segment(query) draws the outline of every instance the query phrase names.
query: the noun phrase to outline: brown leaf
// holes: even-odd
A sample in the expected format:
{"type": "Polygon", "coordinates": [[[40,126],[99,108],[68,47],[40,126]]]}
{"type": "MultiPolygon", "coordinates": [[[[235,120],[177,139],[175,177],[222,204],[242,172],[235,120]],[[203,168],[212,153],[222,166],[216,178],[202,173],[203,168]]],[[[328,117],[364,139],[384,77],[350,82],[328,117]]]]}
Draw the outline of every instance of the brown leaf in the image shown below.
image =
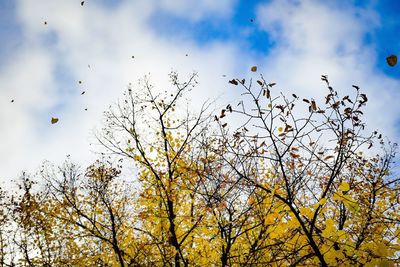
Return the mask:
{"type": "Polygon", "coordinates": [[[251,69],[252,72],[256,72],[257,70],[257,66],[252,66],[251,69]]]}
{"type": "Polygon", "coordinates": [[[309,103],[311,102],[307,99],[303,99],[304,102],[309,103]]]}
{"type": "Polygon", "coordinates": [[[328,160],[329,159],[334,158],[334,156],[330,155],[328,157],[327,155],[324,159],[324,160],[328,160]]]}
{"type": "Polygon", "coordinates": [[[397,64],[397,56],[395,55],[391,55],[387,57],[386,60],[389,66],[393,67],[394,66],[397,64]]]}
{"type": "Polygon", "coordinates": [[[235,85],[239,85],[238,84],[237,80],[233,79],[228,82],[235,85]]]}
{"type": "Polygon", "coordinates": [[[225,123],[223,124],[222,125],[223,128],[227,126],[227,123],[225,123]]]}
{"type": "Polygon", "coordinates": [[[295,157],[295,159],[300,157],[300,155],[290,152],[289,153],[294,159],[295,157]]]}
{"type": "Polygon", "coordinates": [[[227,110],[223,109],[222,108],[220,116],[218,117],[221,118],[225,117],[225,111],[227,110]]]}
{"type": "Polygon", "coordinates": [[[337,103],[332,104],[332,108],[335,109],[337,109],[339,107],[340,103],[340,101],[335,102],[337,103]]]}
{"type": "Polygon", "coordinates": [[[311,102],[311,106],[314,111],[318,110],[317,109],[316,103],[313,99],[311,102]]]}
{"type": "Polygon", "coordinates": [[[270,87],[272,87],[277,84],[275,83],[269,83],[268,86],[270,87]]]}
{"type": "Polygon", "coordinates": [[[360,94],[360,95],[362,99],[361,103],[364,103],[368,101],[368,99],[366,95],[367,94],[360,94]]]}
{"type": "Polygon", "coordinates": [[[259,80],[257,80],[257,82],[261,87],[263,84],[263,82],[259,80]]]}
{"type": "Polygon", "coordinates": [[[54,124],[58,122],[60,120],[58,118],[52,117],[51,120],[51,124],[54,124]]]}

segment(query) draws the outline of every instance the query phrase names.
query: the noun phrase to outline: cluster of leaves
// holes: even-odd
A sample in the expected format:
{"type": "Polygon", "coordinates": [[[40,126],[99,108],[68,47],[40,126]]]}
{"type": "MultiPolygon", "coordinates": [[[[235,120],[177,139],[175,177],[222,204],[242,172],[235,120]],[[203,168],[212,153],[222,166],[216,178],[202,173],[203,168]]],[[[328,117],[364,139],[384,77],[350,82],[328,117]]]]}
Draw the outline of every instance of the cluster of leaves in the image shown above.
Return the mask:
{"type": "Polygon", "coordinates": [[[340,98],[331,86],[326,76],[321,76],[329,91],[323,104],[314,99],[280,95],[274,96],[274,83],[267,83],[262,76],[253,87],[252,81],[234,79],[229,82],[234,86],[242,86],[243,98],[238,105],[229,104],[214,116],[208,111],[209,105],[204,104],[197,115],[185,110],[183,94],[196,85],[196,74],[191,75],[187,82],[180,82],[177,73],[172,73],[170,77],[174,90],[158,94],[148,81],[144,79],[140,91],[126,90],[125,99],[105,113],[105,126],[98,139],[106,150],[121,159],[116,164],[104,160],[96,162],[83,171],[78,166],[68,162],[56,169],[48,164],[37,174],[41,186],[34,189],[35,185],[27,175],[23,176],[20,194],[10,199],[0,194],[1,207],[0,222],[1,266],[27,265],[60,266],[336,266],[388,266],[400,263],[399,179],[390,172],[394,154],[395,144],[389,144],[389,150],[381,150],[372,144],[383,144],[381,135],[376,132],[364,136],[363,109],[368,99],[355,85],[353,95],[340,98]],[[125,164],[135,166],[137,186],[119,178],[123,159],[125,164]]]}

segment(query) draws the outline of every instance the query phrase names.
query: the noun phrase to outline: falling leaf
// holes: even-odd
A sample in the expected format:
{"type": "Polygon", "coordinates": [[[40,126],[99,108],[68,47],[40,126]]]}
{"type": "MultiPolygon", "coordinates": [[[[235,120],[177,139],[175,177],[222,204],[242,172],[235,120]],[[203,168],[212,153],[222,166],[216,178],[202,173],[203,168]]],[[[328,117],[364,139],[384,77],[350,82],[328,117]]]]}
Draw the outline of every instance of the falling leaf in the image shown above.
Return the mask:
{"type": "Polygon", "coordinates": [[[387,57],[386,60],[389,66],[393,67],[394,66],[397,64],[397,56],[395,55],[391,55],[387,57]]]}
{"type": "Polygon", "coordinates": [[[51,124],[53,124],[57,123],[59,119],[57,118],[52,117],[51,120],[51,124]]]}
{"type": "Polygon", "coordinates": [[[82,91],[81,95],[85,94],[85,91],[82,91]]]}
{"type": "Polygon", "coordinates": [[[297,95],[296,94],[292,94],[293,97],[296,98],[297,98],[297,95]]]}
{"type": "Polygon", "coordinates": [[[254,22],[254,19],[250,19],[250,22],[254,22]]]}
{"type": "Polygon", "coordinates": [[[188,55],[189,54],[185,54],[186,58],[188,55]]]}
{"type": "Polygon", "coordinates": [[[86,108],[83,110],[87,111],[89,109],[86,108]]]}
{"type": "Polygon", "coordinates": [[[83,84],[82,83],[81,79],[80,81],[78,81],[79,84],[83,84]]]}
{"type": "Polygon", "coordinates": [[[14,99],[12,99],[11,102],[12,104],[14,101],[14,99]]]}
{"type": "Polygon", "coordinates": [[[251,69],[252,72],[256,72],[257,70],[257,66],[252,66],[251,69]]]}
{"type": "Polygon", "coordinates": [[[228,82],[235,85],[238,85],[238,82],[234,79],[233,79],[228,82]]]}
{"type": "Polygon", "coordinates": [[[85,1],[81,1],[81,6],[83,6],[85,1]]]}
{"type": "Polygon", "coordinates": [[[47,25],[47,21],[44,21],[44,25],[47,25]]]}

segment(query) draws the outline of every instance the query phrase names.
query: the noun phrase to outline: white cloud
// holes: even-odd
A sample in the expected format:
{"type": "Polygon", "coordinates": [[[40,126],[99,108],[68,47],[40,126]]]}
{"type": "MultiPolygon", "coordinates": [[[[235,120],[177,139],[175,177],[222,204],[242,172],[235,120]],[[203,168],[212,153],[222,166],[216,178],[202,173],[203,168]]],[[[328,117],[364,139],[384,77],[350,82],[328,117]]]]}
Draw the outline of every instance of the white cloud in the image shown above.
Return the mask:
{"type": "MultiPolygon", "coordinates": [[[[14,51],[12,62],[4,66],[0,72],[1,88],[11,88],[0,93],[5,101],[1,107],[0,125],[9,125],[6,131],[0,131],[0,140],[7,140],[1,146],[0,179],[6,181],[16,177],[22,169],[34,170],[44,158],[60,163],[68,153],[77,161],[88,163],[95,157],[90,152],[89,141],[93,141],[92,129],[101,126],[102,113],[108,106],[116,101],[130,82],[134,83],[144,75],[150,73],[151,81],[162,90],[170,88],[167,75],[172,70],[176,70],[184,77],[194,70],[200,72],[199,85],[193,92],[194,105],[200,105],[204,100],[223,94],[227,86],[227,78],[222,78],[222,74],[230,75],[239,68],[236,64],[234,55],[239,54],[234,44],[215,42],[199,47],[192,41],[177,38],[166,40],[159,37],[150,27],[147,20],[156,7],[151,2],[137,1],[126,1],[115,8],[110,9],[90,1],[82,8],[77,1],[18,1],[18,16],[22,27],[25,45],[19,50],[14,51]],[[60,119],[56,125],[50,125],[50,119],[53,115],[60,119]],[[15,96],[15,102],[13,106],[7,101],[15,96]]],[[[211,10],[216,6],[204,1],[202,8],[211,10]]]]}
{"type": "Polygon", "coordinates": [[[399,88],[400,82],[389,78],[374,68],[376,61],[375,47],[363,44],[364,35],[379,25],[379,20],[375,13],[368,9],[364,9],[348,6],[344,7],[319,1],[308,0],[304,1],[274,0],[268,3],[259,5],[257,19],[260,27],[267,32],[275,45],[269,52],[263,63],[262,70],[268,78],[278,82],[279,89],[288,92],[293,92],[303,97],[313,97],[320,98],[327,93],[324,85],[320,79],[320,74],[327,74],[334,88],[342,95],[353,94],[354,90],[350,86],[354,84],[358,85],[366,92],[370,99],[367,106],[365,116],[370,129],[379,129],[396,141],[395,125],[398,118],[396,114],[400,114],[400,108],[397,104],[397,100],[400,96],[399,88]]]}

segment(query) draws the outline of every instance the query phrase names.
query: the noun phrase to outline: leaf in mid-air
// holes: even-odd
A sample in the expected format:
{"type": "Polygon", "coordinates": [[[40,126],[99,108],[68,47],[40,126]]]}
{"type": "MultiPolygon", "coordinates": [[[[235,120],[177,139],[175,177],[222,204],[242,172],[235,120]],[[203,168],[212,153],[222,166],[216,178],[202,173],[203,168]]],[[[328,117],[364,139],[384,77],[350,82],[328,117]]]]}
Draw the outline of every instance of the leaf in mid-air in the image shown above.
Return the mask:
{"type": "Polygon", "coordinates": [[[52,117],[51,120],[51,124],[53,124],[57,123],[59,119],[54,117],[52,117]]]}
{"type": "Polygon", "coordinates": [[[251,71],[254,72],[258,71],[257,70],[257,66],[253,66],[252,68],[251,66],[251,71]]]}
{"type": "Polygon", "coordinates": [[[397,64],[397,56],[392,54],[393,55],[388,56],[386,59],[387,62],[389,66],[393,67],[394,66],[397,64]]]}

